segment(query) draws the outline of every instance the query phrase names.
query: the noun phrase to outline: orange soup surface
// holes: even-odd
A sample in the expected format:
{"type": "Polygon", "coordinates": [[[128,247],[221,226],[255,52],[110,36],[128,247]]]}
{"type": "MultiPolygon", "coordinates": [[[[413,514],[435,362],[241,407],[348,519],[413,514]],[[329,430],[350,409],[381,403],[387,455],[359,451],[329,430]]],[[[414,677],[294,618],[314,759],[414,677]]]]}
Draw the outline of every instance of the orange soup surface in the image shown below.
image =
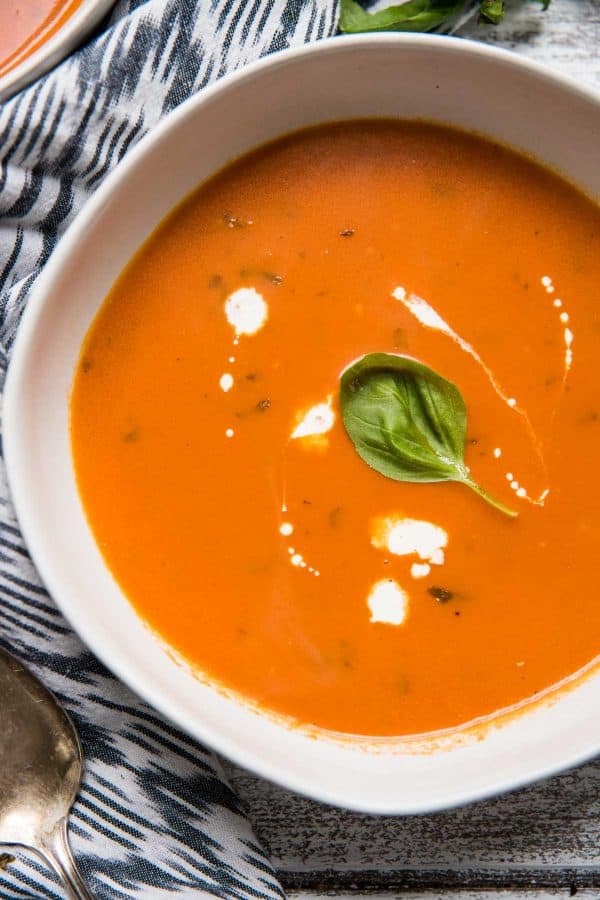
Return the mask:
{"type": "Polygon", "coordinates": [[[41,45],[58,31],[81,3],[81,0],[2,0],[2,9],[0,15],[0,76],[9,71],[38,49],[41,45]]]}
{"type": "Polygon", "coordinates": [[[596,206],[557,176],[508,150],[474,136],[430,124],[381,121],[335,124],[297,133],[238,160],[200,188],[160,225],[115,284],[86,337],[72,393],[72,445],[81,498],[105,561],[141,616],[180,654],[209,677],[271,711],[332,731],[368,735],[409,735],[457,726],[531,698],[591,663],[599,653],[600,617],[596,576],[600,529],[600,402],[597,371],[600,330],[600,212],[596,206]],[[339,410],[339,375],[358,357],[374,351],[411,355],[458,385],[469,413],[465,460],[477,482],[520,514],[513,520],[458,483],[411,484],[389,480],[362,462],[344,429],[339,410]]]}

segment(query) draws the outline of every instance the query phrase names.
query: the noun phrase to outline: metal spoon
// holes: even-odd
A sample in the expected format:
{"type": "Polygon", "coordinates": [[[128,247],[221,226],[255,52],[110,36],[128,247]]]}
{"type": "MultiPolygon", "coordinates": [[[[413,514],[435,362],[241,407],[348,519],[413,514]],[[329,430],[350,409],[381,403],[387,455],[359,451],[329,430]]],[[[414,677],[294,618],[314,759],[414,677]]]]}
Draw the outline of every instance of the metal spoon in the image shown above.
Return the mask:
{"type": "Polygon", "coordinates": [[[62,882],[69,900],[93,900],[76,866],[68,843],[67,818],[79,788],[83,765],[81,745],[73,724],[55,698],[15,657],[0,648],[0,844],[29,848],[38,854],[54,871],[62,882]]]}

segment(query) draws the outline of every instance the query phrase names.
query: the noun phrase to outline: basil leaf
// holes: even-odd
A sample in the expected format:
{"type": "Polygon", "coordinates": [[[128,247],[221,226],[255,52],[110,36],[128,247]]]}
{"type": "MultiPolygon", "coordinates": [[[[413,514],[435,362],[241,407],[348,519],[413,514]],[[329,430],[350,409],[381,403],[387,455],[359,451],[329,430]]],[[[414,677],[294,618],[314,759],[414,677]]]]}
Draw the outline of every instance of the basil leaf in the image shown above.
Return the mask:
{"type": "Polygon", "coordinates": [[[504,16],[504,0],[481,0],[480,7],[480,15],[483,20],[494,24],[498,24],[504,16]]]}
{"type": "Polygon", "coordinates": [[[343,33],[355,33],[397,30],[401,31],[420,32],[427,31],[439,26],[464,6],[464,0],[416,0],[412,0],[371,13],[354,0],[340,0],[340,12],[339,27],[343,33]]]}
{"type": "MultiPolygon", "coordinates": [[[[370,13],[354,0],[340,0],[340,10],[339,29],[345,33],[355,33],[385,31],[425,32],[440,26],[463,9],[466,4],[465,0],[411,0],[370,13]]],[[[479,8],[481,21],[497,24],[503,19],[505,12],[505,0],[480,0],[479,8]]],[[[538,0],[545,11],[549,7],[551,0],[538,0]]]]}
{"type": "Polygon", "coordinates": [[[517,513],[495,499],[473,480],[464,459],[467,420],[466,407],[459,389],[427,366],[408,356],[383,353],[373,353],[364,356],[343,372],[340,383],[340,405],[344,426],[358,454],[371,468],[393,480],[425,483],[455,481],[468,486],[494,507],[514,518],[517,513]]]}

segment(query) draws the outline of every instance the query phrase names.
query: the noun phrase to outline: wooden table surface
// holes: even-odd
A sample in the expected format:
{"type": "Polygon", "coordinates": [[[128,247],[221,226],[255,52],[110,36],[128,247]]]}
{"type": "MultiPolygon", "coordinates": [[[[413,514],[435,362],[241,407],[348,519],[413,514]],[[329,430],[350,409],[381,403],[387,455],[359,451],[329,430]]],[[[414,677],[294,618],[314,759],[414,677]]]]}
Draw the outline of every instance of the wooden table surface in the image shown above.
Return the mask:
{"type": "MultiPolygon", "coordinates": [[[[269,849],[286,888],[291,893],[302,892],[305,900],[311,895],[376,893],[428,900],[527,900],[575,896],[600,900],[600,760],[513,794],[450,812],[430,816],[381,818],[335,810],[292,794],[226,763],[232,781],[247,806],[258,836],[269,849]]],[[[537,2],[507,0],[508,11],[504,24],[495,28],[469,24],[460,34],[513,50],[553,67],[600,90],[600,0],[554,0],[545,14],[537,2]]]]}

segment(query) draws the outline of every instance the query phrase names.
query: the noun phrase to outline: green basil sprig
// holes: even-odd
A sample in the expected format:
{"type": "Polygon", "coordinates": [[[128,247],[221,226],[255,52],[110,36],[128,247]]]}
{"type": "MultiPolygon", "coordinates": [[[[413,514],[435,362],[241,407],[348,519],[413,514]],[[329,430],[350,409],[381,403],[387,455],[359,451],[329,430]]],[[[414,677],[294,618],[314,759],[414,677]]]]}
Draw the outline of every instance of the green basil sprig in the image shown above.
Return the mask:
{"type": "MultiPolygon", "coordinates": [[[[340,8],[339,29],[345,33],[357,33],[383,31],[427,32],[442,25],[466,7],[466,0],[410,0],[370,13],[354,0],[340,0],[340,8]]],[[[505,13],[505,0],[480,0],[479,6],[480,20],[497,25],[503,18],[505,13]]],[[[539,0],[545,10],[549,5],[551,0],[539,0]]]]}
{"type": "Polygon", "coordinates": [[[339,27],[343,33],[356,33],[399,30],[404,31],[425,32],[440,26],[464,6],[464,0],[457,2],[438,2],[438,0],[412,0],[371,13],[367,11],[355,0],[340,0],[340,12],[339,27]]]}
{"type": "Polygon", "coordinates": [[[517,513],[493,497],[472,478],[464,460],[467,416],[465,403],[459,389],[427,366],[407,356],[383,353],[371,353],[358,360],[342,374],[340,385],[340,405],[345,428],[360,458],[378,472],[397,481],[429,483],[433,482],[454,481],[466,485],[494,507],[509,516],[516,517],[517,513]]]}

